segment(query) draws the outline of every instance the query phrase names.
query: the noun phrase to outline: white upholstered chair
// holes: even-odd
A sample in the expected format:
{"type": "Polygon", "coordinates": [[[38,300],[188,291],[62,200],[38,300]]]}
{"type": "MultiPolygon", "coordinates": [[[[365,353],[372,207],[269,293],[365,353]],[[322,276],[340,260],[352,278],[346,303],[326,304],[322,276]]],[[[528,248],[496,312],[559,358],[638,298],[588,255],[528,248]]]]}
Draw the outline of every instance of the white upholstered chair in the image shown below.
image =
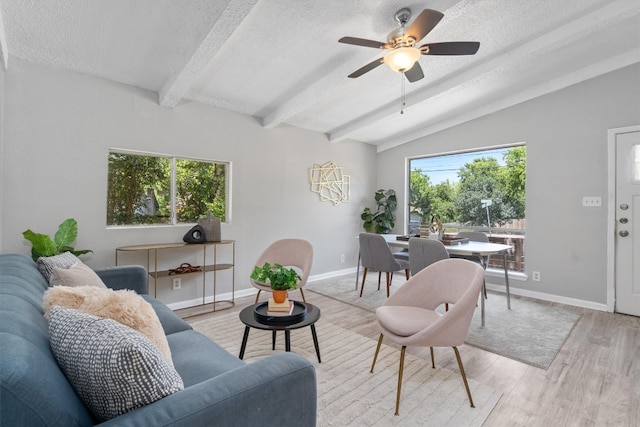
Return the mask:
{"type": "Polygon", "coordinates": [[[417,346],[430,347],[433,368],[435,368],[433,347],[453,347],[471,407],[474,407],[473,401],[457,346],[462,345],[467,334],[483,283],[484,271],[478,264],[466,260],[456,259],[449,259],[437,262],[425,268],[412,277],[398,289],[375,311],[381,332],[371,368],[373,374],[378,354],[384,337],[401,346],[395,414],[398,415],[399,411],[405,351],[407,346],[417,346]],[[447,312],[441,313],[435,310],[443,304],[449,304],[450,308],[447,312]]]}
{"type": "MultiPolygon", "coordinates": [[[[301,279],[297,286],[301,293],[303,301],[306,302],[304,295],[303,288],[307,281],[311,270],[313,259],[313,247],[307,240],[290,238],[276,241],[267,247],[257,260],[255,266],[262,267],[266,261],[271,264],[277,263],[289,268],[296,268],[301,279]]],[[[250,279],[251,284],[258,289],[255,302],[258,302],[261,291],[272,292],[269,285],[250,279]]]]}

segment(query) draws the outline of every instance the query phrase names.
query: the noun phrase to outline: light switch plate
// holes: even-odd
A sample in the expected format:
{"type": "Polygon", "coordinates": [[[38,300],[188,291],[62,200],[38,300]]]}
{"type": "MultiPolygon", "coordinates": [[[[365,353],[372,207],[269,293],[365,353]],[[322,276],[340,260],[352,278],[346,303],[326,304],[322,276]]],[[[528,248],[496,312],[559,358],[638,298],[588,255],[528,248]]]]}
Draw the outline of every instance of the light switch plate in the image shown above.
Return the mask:
{"type": "Polygon", "coordinates": [[[593,196],[587,197],[589,196],[585,196],[584,198],[583,196],[582,206],[585,207],[601,207],[602,203],[601,202],[601,197],[593,196]]]}

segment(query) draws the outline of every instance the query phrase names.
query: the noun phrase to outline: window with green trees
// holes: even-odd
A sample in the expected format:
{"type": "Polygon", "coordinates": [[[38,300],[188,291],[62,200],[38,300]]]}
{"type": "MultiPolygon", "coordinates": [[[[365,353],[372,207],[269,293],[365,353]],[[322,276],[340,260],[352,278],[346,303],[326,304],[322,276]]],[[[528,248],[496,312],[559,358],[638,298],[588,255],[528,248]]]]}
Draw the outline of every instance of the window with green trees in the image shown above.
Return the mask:
{"type": "Polygon", "coordinates": [[[228,197],[229,163],[195,159],[190,159],[146,153],[140,153],[121,150],[112,150],[108,157],[107,226],[192,223],[209,212],[222,221],[226,221],[228,214],[227,203],[228,197]]]}
{"type": "Polygon", "coordinates": [[[444,223],[454,223],[470,226],[488,226],[487,207],[481,202],[488,199],[492,202],[488,208],[491,225],[503,225],[511,221],[525,218],[526,147],[522,145],[512,147],[411,159],[409,166],[410,173],[409,180],[410,193],[409,204],[409,233],[414,232],[422,222],[431,222],[432,218],[437,217],[444,223]]]}

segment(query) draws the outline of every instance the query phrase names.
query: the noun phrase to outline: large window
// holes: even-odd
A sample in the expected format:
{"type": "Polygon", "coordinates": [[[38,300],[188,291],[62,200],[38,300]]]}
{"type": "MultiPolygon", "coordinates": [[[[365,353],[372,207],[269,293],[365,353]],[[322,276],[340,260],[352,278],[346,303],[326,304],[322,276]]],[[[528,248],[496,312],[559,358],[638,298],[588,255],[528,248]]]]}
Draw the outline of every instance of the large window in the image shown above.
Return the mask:
{"type": "Polygon", "coordinates": [[[428,224],[438,218],[444,225],[446,233],[454,233],[461,230],[476,230],[491,233],[491,241],[502,242],[508,241],[515,246],[515,270],[523,271],[524,265],[523,246],[525,219],[526,146],[521,145],[510,147],[409,159],[409,167],[408,234],[419,234],[421,224],[428,224]]]}
{"type": "Polygon", "coordinates": [[[107,226],[192,223],[209,212],[222,221],[226,221],[228,217],[228,201],[229,163],[197,159],[190,159],[147,153],[142,153],[113,149],[108,156],[107,226]]]}

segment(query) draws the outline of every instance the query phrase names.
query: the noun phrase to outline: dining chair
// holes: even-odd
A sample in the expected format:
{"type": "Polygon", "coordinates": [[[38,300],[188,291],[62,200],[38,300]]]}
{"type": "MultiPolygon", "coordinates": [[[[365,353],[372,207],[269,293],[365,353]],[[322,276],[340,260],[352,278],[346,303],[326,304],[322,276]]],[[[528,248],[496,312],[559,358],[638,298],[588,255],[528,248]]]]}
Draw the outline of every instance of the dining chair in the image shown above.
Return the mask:
{"type": "MultiPolygon", "coordinates": [[[[471,231],[465,232],[458,232],[456,238],[465,238],[471,241],[488,243],[489,239],[487,234],[483,232],[471,231]]],[[[471,261],[478,262],[482,264],[483,268],[487,267],[483,264],[488,264],[488,256],[480,258],[473,256],[460,255],[456,255],[452,257],[467,259],[471,261]]]]}
{"type": "Polygon", "coordinates": [[[413,237],[409,239],[409,256],[410,272],[412,276],[416,274],[421,270],[430,265],[438,261],[445,259],[449,259],[449,255],[444,245],[441,241],[432,239],[413,237]]]}
{"type": "MultiPolygon", "coordinates": [[[[473,231],[469,231],[465,232],[458,232],[457,235],[458,238],[465,238],[471,241],[481,242],[488,243],[489,239],[487,234],[483,232],[473,231]]],[[[452,255],[451,258],[460,258],[469,260],[480,264],[485,271],[489,264],[489,256],[481,257],[474,256],[470,255],[452,255]]],[[[486,287],[486,282],[483,286],[483,294],[485,299],[489,298],[488,297],[486,287]]]]}
{"type": "MultiPolygon", "coordinates": [[[[301,278],[296,287],[300,290],[303,302],[306,302],[302,287],[306,284],[311,270],[313,259],[313,247],[308,241],[301,239],[289,238],[275,241],[266,248],[257,260],[255,266],[262,267],[266,261],[271,264],[277,263],[283,266],[296,269],[301,278]]],[[[258,291],[255,302],[258,302],[261,291],[266,291],[271,292],[270,286],[250,278],[250,282],[258,291]]]]}
{"type": "Polygon", "coordinates": [[[391,250],[384,237],[378,234],[370,233],[360,233],[359,237],[359,241],[361,261],[363,268],[363,275],[360,293],[360,298],[362,296],[367,273],[370,270],[379,271],[378,284],[378,291],[380,287],[381,272],[386,272],[386,276],[387,298],[390,294],[390,287],[392,279],[392,273],[396,271],[404,270],[406,278],[409,279],[409,262],[405,260],[395,258],[392,254],[391,250]]]}
{"type": "Polygon", "coordinates": [[[483,282],[484,270],[477,264],[463,259],[446,259],[435,263],[423,269],[413,276],[390,296],[376,311],[377,320],[381,331],[370,372],[373,373],[382,342],[384,337],[401,346],[395,415],[399,414],[403,370],[406,346],[430,347],[432,366],[435,370],[435,361],[433,347],[452,347],[455,353],[458,365],[471,407],[475,407],[457,346],[464,343],[483,282]],[[451,309],[443,314],[436,310],[440,305],[449,303],[451,309]]]}

